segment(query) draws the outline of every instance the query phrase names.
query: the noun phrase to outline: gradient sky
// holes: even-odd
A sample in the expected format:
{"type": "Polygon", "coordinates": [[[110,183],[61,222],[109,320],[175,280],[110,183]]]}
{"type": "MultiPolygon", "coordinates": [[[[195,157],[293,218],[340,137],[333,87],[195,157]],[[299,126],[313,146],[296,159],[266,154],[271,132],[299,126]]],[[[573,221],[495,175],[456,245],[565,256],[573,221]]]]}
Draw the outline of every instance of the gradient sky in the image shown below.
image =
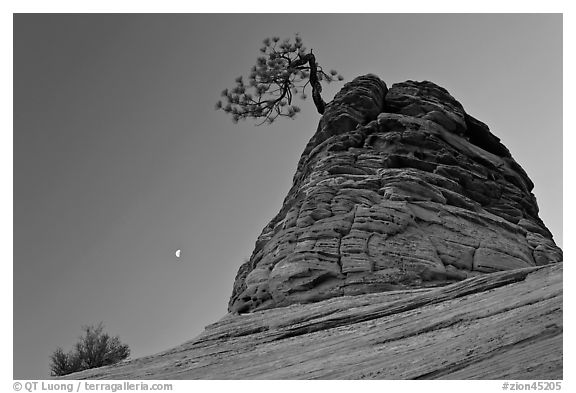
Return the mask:
{"type": "MultiPolygon", "coordinates": [[[[434,81],[448,90],[470,114],[488,124],[534,181],[541,217],[553,233],[557,244],[562,247],[562,18],[561,14],[377,15],[225,15],[131,15],[17,14],[14,18],[14,277],[14,379],[43,379],[49,376],[49,356],[58,345],[68,351],[81,333],[81,325],[104,322],[109,332],[131,346],[133,358],[154,353],[194,338],[206,325],[224,317],[236,270],[251,253],[258,234],[280,208],[289,189],[298,159],[320,120],[311,101],[301,104],[302,112],[295,120],[281,119],[272,126],[255,127],[253,121],[234,125],[224,113],[213,110],[221,89],[234,86],[234,77],[247,73],[255,61],[262,39],[270,36],[291,37],[298,31],[308,48],[313,48],[320,65],[338,70],[347,80],[369,72],[379,75],[388,85],[409,79],[434,81]],[[183,249],[183,258],[175,259],[174,250],[183,249]]],[[[328,102],[343,83],[335,83],[323,91],[328,102]]]]}

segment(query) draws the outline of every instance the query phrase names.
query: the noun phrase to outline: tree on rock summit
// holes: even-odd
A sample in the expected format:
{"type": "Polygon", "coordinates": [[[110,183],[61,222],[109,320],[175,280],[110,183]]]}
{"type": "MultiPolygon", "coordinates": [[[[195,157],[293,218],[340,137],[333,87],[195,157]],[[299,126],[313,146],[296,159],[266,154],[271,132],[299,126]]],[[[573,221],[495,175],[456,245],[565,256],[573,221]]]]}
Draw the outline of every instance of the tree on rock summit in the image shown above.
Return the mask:
{"type": "Polygon", "coordinates": [[[279,37],[267,38],[263,41],[263,45],[260,49],[262,56],[258,57],[256,64],[251,69],[247,85],[241,76],[235,79],[236,85],[233,89],[226,89],[221,93],[226,102],[217,101],[216,108],[232,115],[233,122],[249,118],[263,119],[258,125],[265,123],[272,123],[278,116],[293,118],[301,109],[297,106],[292,104],[293,95],[299,95],[303,99],[307,99],[306,90],[309,84],[312,90],[312,98],[318,112],[323,115],[326,104],[321,96],[322,87],[321,82],[329,83],[335,80],[343,80],[342,76],[336,71],[331,69],[327,74],[317,62],[311,49],[308,53],[297,33],[293,43],[289,38],[281,41],[279,37]]]}

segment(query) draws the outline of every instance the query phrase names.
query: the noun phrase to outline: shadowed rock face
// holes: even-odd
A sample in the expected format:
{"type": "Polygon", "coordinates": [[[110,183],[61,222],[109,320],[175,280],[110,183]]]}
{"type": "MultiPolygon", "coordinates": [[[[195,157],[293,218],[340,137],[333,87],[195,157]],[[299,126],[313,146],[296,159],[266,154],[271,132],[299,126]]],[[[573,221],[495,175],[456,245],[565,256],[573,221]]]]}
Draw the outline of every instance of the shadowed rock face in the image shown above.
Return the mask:
{"type": "Polygon", "coordinates": [[[549,231],[540,219],[531,181],[506,148],[485,124],[467,114],[461,105],[444,89],[430,82],[406,82],[395,84],[389,89],[376,75],[366,75],[347,83],[327,107],[316,132],[306,147],[298,165],[293,184],[278,215],[262,230],[251,258],[238,270],[228,311],[242,313],[300,303],[307,303],[340,296],[444,285],[480,274],[549,264],[562,261],[562,252],[555,244],[549,231]]]}

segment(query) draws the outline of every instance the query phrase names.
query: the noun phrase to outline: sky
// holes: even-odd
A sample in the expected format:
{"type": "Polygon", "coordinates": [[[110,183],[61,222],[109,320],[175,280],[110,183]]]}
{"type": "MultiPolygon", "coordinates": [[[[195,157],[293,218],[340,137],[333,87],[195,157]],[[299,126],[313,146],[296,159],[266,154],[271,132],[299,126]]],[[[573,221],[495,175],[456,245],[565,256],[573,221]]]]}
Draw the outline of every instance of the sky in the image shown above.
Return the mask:
{"type": "MultiPolygon", "coordinates": [[[[223,88],[233,87],[235,77],[247,74],[265,37],[299,35],[326,69],[335,68],[348,81],[362,74],[375,73],[389,85],[410,79],[432,81],[447,89],[470,114],[487,124],[531,177],[543,220],[562,248],[562,14],[553,14],[161,14],[15,14],[13,21],[13,371],[15,379],[46,379],[49,375],[49,356],[59,345],[68,351],[80,336],[82,326],[102,321],[110,334],[117,335],[132,348],[132,358],[152,354],[195,338],[208,325],[224,316],[237,269],[248,258],[263,227],[277,214],[290,187],[298,159],[320,120],[310,100],[300,104],[302,111],[296,119],[279,119],[274,125],[256,127],[254,122],[232,123],[229,117],[213,108],[223,88]],[[175,250],[182,249],[181,259],[174,256],[175,250]]],[[[324,88],[324,99],[328,102],[343,84],[337,82],[324,88]]]]}

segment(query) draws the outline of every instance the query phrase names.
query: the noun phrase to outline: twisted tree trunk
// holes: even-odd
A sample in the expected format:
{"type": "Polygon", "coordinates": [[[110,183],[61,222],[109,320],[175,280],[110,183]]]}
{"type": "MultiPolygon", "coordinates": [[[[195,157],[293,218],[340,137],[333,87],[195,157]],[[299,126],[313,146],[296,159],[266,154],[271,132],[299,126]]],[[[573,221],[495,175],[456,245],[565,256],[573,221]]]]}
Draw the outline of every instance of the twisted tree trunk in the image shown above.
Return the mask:
{"type": "Polygon", "coordinates": [[[326,103],[321,96],[322,87],[318,77],[318,73],[317,64],[315,58],[311,50],[311,52],[301,57],[290,65],[291,68],[295,68],[308,63],[310,68],[310,83],[312,87],[312,95],[313,101],[316,107],[319,114],[323,114],[325,110],[326,103]]]}

